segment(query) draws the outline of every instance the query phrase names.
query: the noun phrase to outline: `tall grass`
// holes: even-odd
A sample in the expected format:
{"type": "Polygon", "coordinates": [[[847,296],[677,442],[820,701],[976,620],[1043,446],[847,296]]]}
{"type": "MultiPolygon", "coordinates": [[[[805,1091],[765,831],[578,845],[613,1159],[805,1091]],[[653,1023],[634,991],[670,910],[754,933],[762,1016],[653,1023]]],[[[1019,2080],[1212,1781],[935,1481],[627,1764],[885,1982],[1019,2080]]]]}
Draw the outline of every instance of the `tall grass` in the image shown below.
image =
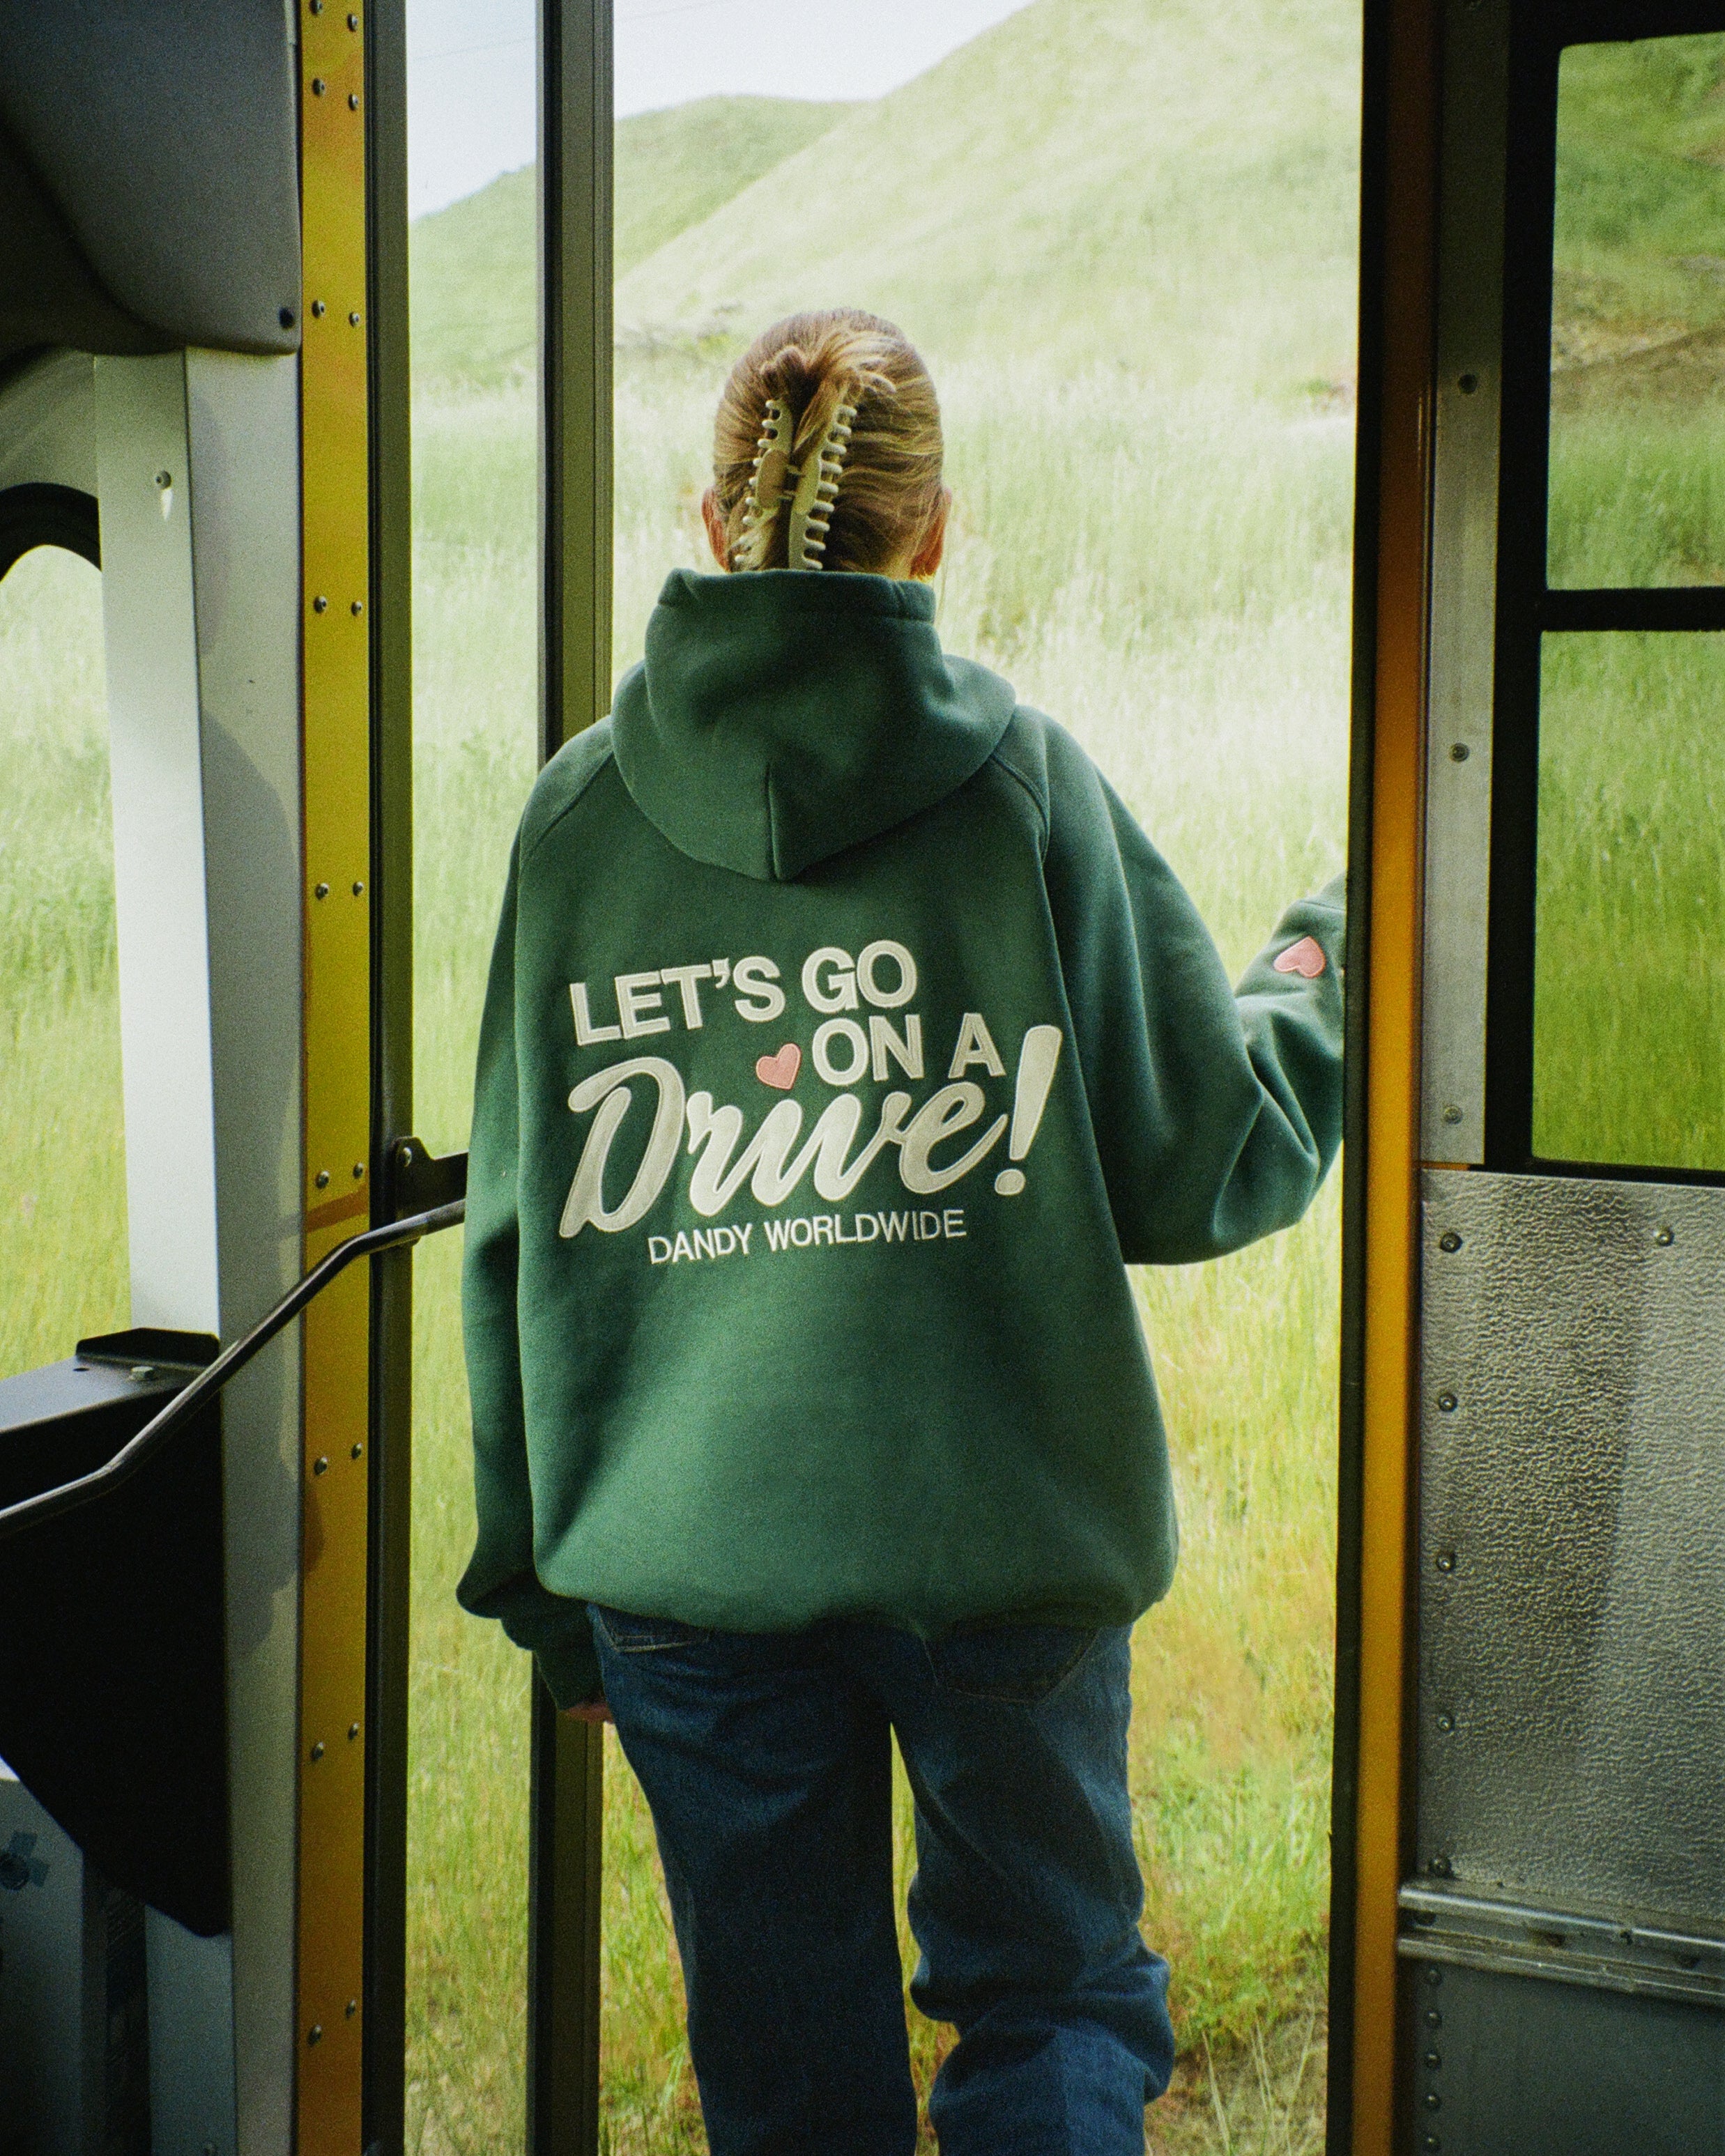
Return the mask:
{"type": "MultiPolygon", "coordinates": [[[[1704,353],[1691,353],[1672,393],[1638,394],[1634,379],[1612,384],[1620,393],[1589,394],[1560,373],[1554,385],[1548,493],[1548,578],[1553,588],[1596,588],[1725,583],[1725,403],[1713,392],[1721,353],[1711,346],[1704,353]]],[[[1620,370],[1606,367],[1598,372],[1615,377],[1620,370]]]]}
{"type": "Polygon", "coordinates": [[[1577,633],[1545,638],[1542,679],[1535,1001],[1534,1147],[1545,1157],[1673,1167],[1716,1167],[1725,1157],[1725,966],[1719,950],[1718,902],[1725,881],[1725,634],[1577,633]]]}
{"type": "Polygon", "coordinates": [[[24,557],[0,584],[0,1376],[68,1356],[77,1337],[124,1326],[129,1306],[112,871],[99,573],[78,557],[41,548],[24,557]]]}

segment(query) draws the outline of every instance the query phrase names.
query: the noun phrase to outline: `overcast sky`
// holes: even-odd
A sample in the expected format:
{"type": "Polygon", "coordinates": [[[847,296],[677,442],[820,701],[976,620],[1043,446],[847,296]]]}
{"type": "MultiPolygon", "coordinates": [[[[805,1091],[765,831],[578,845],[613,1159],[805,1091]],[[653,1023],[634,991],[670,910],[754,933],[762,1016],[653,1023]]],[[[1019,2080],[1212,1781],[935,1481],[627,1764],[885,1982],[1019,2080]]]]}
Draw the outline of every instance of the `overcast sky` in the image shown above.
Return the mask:
{"type": "MultiPolygon", "coordinates": [[[[1026,0],[615,0],[616,108],[619,117],[721,92],[828,99],[875,97],[911,79],[985,28],[1016,11],[1026,0]]],[[[535,155],[534,0],[408,0],[410,213],[416,217],[473,192],[497,174],[531,162],[535,155]]]]}

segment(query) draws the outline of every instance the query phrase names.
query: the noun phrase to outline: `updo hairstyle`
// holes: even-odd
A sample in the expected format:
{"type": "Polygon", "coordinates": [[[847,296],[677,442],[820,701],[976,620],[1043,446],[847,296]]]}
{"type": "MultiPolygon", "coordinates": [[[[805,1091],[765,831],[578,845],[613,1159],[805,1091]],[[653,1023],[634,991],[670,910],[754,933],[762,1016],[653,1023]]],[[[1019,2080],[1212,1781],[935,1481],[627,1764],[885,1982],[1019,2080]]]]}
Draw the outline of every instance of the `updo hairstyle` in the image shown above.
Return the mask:
{"type": "Polygon", "coordinates": [[[798,314],[778,322],[757,338],[735,365],[721,398],[715,429],[715,495],[726,534],[727,570],[787,567],[789,546],[788,486],[756,505],[752,498],[773,400],[793,423],[789,454],[791,479],[810,455],[819,455],[836,415],[854,406],[848,439],[839,449],[837,492],[830,501],[819,567],[884,574],[922,540],[941,501],[943,444],[938,403],[932,381],[919,355],[896,326],[861,311],[842,309],[798,314]]]}

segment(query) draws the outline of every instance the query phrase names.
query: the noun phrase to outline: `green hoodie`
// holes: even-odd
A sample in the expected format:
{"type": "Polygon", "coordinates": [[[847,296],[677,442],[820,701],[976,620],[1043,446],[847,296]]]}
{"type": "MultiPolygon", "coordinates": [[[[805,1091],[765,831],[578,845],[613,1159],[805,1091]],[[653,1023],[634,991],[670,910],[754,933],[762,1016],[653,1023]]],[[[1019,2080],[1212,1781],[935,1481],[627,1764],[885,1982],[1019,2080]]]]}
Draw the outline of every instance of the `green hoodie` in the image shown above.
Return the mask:
{"type": "Polygon", "coordinates": [[[924,1633],[1007,1616],[1088,1625],[1129,1621],[1168,1589],[1178,1545],[1163,1430],[1126,1263],[1203,1260],[1293,1223],[1310,1204],[1339,1141],[1341,1097],[1340,890],[1292,908],[1236,992],[1184,891],[1077,745],[988,670],[942,653],[927,587],[855,574],[672,575],[610,717],[568,743],[539,778],[516,834],[483,1019],[470,1167],[464,1308],[475,1448],[478,1541],[459,1599],[534,1650],[560,1704],[598,1691],[585,1601],[733,1630],[795,1630],[831,1614],[873,1618],[924,1633]]]}

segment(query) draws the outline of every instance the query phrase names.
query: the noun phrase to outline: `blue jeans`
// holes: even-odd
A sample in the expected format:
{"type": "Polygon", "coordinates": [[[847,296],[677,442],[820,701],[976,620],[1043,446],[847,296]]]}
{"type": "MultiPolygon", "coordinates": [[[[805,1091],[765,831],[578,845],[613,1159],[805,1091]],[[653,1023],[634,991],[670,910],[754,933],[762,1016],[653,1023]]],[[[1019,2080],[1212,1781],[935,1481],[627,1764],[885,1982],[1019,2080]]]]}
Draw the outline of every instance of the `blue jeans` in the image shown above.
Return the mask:
{"type": "Polygon", "coordinates": [[[911,1994],[922,2012],[956,2025],[959,2041],[940,2071],[929,2105],[943,2156],[1143,2156],[1145,2106],[1165,2088],[1173,2061],[1165,1964],[1143,1946],[1127,1777],[1129,1633],[1043,1625],[994,1625],[928,1643],[888,1626],[831,1620],[796,1635],[714,1633],[593,1606],[594,1635],[619,1735],[653,1812],[683,1963],[691,2048],[712,2156],[912,2156],[916,2126],[895,1925],[890,1731],[896,1732],[916,1801],[916,1871],[908,1914],[922,1954],[911,1994]]]}

